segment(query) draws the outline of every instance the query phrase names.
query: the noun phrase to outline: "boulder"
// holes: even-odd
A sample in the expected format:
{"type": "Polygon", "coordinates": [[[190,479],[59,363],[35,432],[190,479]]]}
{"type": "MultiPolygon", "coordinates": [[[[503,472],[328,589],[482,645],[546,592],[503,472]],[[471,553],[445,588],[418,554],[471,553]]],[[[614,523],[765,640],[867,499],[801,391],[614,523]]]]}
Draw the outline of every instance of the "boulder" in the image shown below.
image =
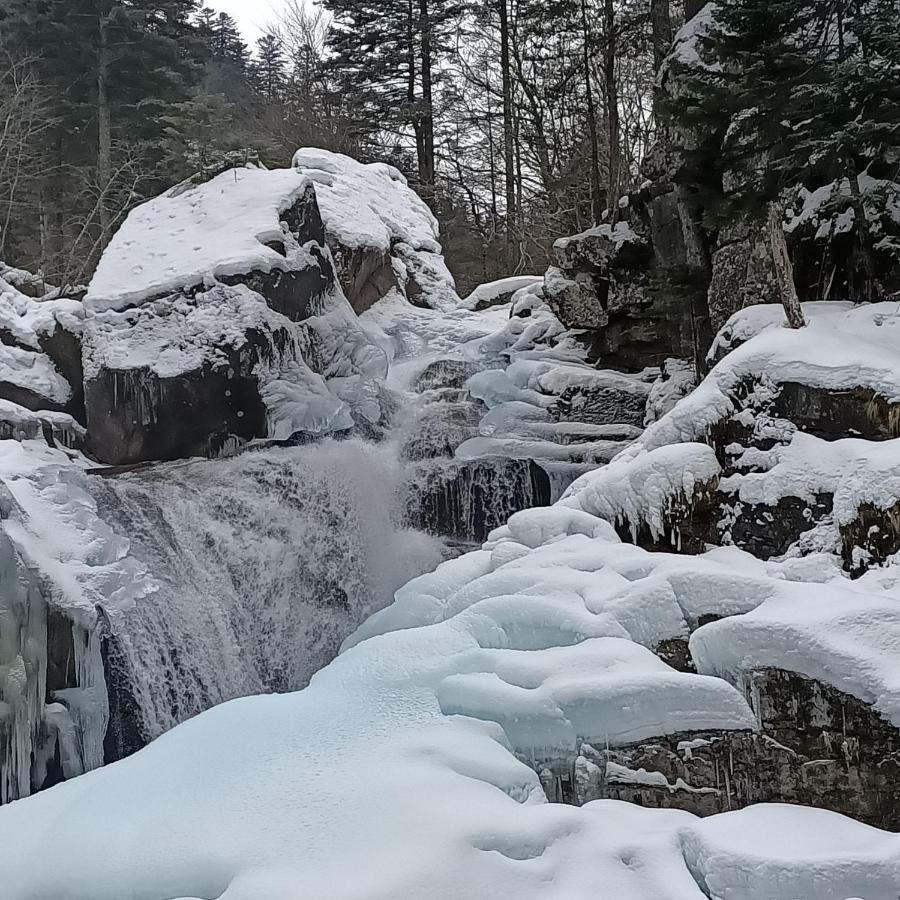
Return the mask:
{"type": "Polygon", "coordinates": [[[453,278],[442,259],[437,221],[425,202],[409,187],[406,179],[396,168],[383,163],[363,164],[346,156],[315,148],[303,148],[294,155],[293,164],[296,171],[314,183],[325,231],[325,241],[332,252],[341,285],[354,310],[360,314],[393,290],[398,290],[411,302],[422,307],[441,308],[458,304],[453,278]]]}
{"type": "Polygon", "coordinates": [[[223,173],[207,183],[177,188],[133,211],[105,252],[87,296],[83,354],[89,447],[97,459],[116,465],[217,454],[253,439],[288,440],[299,433],[318,434],[351,429],[355,418],[341,391],[352,398],[369,422],[379,420],[351,384],[337,380],[384,373],[387,358],[362,332],[337,280],[312,181],[294,170],[245,169],[223,173]],[[146,264],[134,264],[133,247],[155,246],[146,264]]]}

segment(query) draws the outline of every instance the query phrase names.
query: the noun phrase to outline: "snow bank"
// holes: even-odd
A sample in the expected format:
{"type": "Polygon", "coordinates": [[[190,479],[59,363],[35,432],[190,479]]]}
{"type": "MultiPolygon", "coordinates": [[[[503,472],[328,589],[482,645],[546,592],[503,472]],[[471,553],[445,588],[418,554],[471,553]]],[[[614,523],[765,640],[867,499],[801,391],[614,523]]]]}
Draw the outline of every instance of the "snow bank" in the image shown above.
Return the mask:
{"type": "Polygon", "coordinates": [[[727,416],[739,412],[734,392],[745,381],[763,382],[775,391],[778,385],[788,382],[835,391],[868,388],[893,403],[900,402],[900,366],[896,349],[900,344],[900,302],[884,302],[854,306],[837,303],[804,304],[808,325],[801,329],[791,329],[785,326],[781,306],[755,306],[736,313],[725,327],[716,345],[724,349],[740,344],[716,365],[697,390],[674,408],[669,414],[649,427],[639,442],[640,448],[650,450],[664,445],[705,439],[711,427],[727,416]]]}

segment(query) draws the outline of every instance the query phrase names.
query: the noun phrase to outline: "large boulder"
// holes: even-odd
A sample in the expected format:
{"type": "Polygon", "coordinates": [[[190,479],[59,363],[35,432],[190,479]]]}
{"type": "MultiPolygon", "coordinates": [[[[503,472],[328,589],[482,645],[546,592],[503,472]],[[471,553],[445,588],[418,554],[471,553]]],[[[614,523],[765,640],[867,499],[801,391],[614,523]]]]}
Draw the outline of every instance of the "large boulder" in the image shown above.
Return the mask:
{"type": "Polygon", "coordinates": [[[34,412],[45,411],[69,414],[83,423],[84,417],[82,378],[81,340],[84,312],[82,304],[72,298],[36,299],[22,292],[17,285],[33,289],[39,282],[23,271],[5,268],[3,272],[13,278],[12,282],[0,276],[0,398],[34,412]]]}
{"type": "Polygon", "coordinates": [[[548,303],[565,327],[588,330],[592,335],[592,350],[606,363],[632,369],[661,365],[668,357],[693,358],[698,343],[704,343],[697,330],[705,328],[705,283],[692,275],[680,226],[676,235],[659,198],[652,201],[646,222],[621,222],[602,225],[581,234],[559,240],[554,247],[556,265],[547,272],[544,288],[548,303]]]}
{"type": "Polygon", "coordinates": [[[226,172],[205,184],[174,189],[133,211],[104,254],[85,301],[84,358],[87,420],[91,451],[101,461],[118,464],[216,454],[242,442],[263,438],[286,440],[299,433],[318,434],[350,429],[355,423],[348,403],[327,383],[339,379],[384,375],[387,358],[366,338],[338,284],[312,181],[294,169],[268,171],[247,167],[226,172]],[[135,247],[153,247],[136,264],[135,247]]]}
{"type": "Polygon", "coordinates": [[[411,302],[422,307],[441,308],[458,303],[454,282],[442,258],[437,220],[425,202],[409,187],[406,179],[396,168],[383,163],[363,164],[349,157],[320,149],[304,148],[295,153],[293,167],[314,183],[325,231],[325,240],[332,253],[341,285],[354,310],[360,314],[393,290],[399,291],[411,302]]]}

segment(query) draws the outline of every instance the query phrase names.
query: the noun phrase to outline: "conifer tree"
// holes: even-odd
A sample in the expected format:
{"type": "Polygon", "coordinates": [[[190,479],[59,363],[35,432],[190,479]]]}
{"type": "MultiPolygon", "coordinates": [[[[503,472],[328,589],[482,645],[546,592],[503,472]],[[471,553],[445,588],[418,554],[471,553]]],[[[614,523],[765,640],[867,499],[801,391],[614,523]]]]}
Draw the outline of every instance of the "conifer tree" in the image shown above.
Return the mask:
{"type": "Polygon", "coordinates": [[[270,33],[258,39],[256,59],[253,65],[253,81],[259,93],[271,103],[279,100],[283,97],[286,80],[286,60],[282,42],[277,35],[270,33]]]}
{"type": "Polygon", "coordinates": [[[333,17],[333,26],[329,37],[332,53],[331,68],[342,80],[342,91],[355,95],[360,111],[357,127],[361,132],[383,130],[398,132],[410,127],[415,137],[419,186],[426,199],[433,203],[436,176],[435,91],[441,60],[447,52],[450,27],[459,17],[465,5],[461,0],[323,0],[333,17]]]}

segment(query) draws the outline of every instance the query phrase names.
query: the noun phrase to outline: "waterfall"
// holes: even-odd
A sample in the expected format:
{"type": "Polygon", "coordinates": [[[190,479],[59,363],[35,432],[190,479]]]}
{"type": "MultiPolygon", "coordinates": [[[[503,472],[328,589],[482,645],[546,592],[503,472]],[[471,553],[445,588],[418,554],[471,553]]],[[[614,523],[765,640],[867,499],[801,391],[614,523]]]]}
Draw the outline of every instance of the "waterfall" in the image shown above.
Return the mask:
{"type": "Polygon", "coordinates": [[[395,590],[412,577],[436,566],[445,553],[439,540],[411,531],[402,525],[402,468],[391,447],[354,440],[327,440],[313,445],[259,450],[228,459],[165,464],[130,474],[92,479],[99,513],[114,530],[129,537],[132,554],[144,563],[157,583],[156,591],[126,612],[110,617],[106,656],[111,722],[107,738],[107,760],[121,756],[203,709],[240,695],[298,690],[335,655],[343,639],[370,614],[389,603],[395,590]]]}

